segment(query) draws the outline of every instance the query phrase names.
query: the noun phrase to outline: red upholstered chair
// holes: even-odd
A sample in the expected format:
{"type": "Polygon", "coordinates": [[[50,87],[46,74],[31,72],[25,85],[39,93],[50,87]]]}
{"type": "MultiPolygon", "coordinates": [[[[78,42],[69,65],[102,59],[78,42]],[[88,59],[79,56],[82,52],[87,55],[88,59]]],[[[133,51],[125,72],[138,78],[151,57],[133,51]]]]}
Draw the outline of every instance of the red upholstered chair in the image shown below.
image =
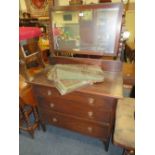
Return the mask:
{"type": "Polygon", "coordinates": [[[20,72],[26,79],[27,80],[32,80],[34,74],[38,72],[45,66],[42,56],[42,54],[38,45],[38,40],[41,35],[41,31],[40,28],[36,27],[20,27],[19,30],[19,49],[20,67],[20,72]]]}

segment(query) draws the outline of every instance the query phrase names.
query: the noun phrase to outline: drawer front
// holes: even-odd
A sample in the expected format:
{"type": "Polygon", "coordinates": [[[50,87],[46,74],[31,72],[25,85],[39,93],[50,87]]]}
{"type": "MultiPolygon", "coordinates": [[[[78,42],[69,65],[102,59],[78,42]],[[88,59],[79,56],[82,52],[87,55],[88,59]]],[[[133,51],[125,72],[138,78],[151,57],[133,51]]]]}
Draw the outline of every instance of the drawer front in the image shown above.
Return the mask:
{"type": "Polygon", "coordinates": [[[77,117],[72,117],[68,115],[66,115],[52,111],[52,112],[43,111],[42,114],[47,117],[47,123],[56,126],[60,127],[74,131],[91,136],[101,139],[105,139],[105,140],[110,137],[110,127],[108,126],[106,126],[92,122],[91,122],[76,118],[77,117]]]}
{"type": "Polygon", "coordinates": [[[91,107],[97,109],[111,110],[115,108],[116,99],[115,101],[115,99],[103,96],[99,96],[87,94],[86,93],[74,92],[64,95],[60,95],[60,94],[56,88],[47,87],[41,86],[35,86],[34,88],[35,94],[36,94],[50,100],[54,98],[52,97],[56,97],[64,100],[64,99],[68,100],[82,104],[83,108],[86,107],[91,107]]]}
{"type": "Polygon", "coordinates": [[[54,97],[50,99],[48,97],[47,99],[43,97],[38,97],[39,103],[40,108],[52,111],[56,111],[62,113],[71,115],[79,117],[83,117],[81,118],[86,119],[97,121],[99,121],[103,123],[108,124],[110,121],[111,123],[111,115],[112,111],[108,111],[103,109],[105,108],[101,108],[85,106],[83,103],[77,102],[72,101],[54,97]]]}
{"type": "Polygon", "coordinates": [[[39,95],[44,96],[48,96],[46,97],[51,96],[61,96],[61,95],[56,88],[52,87],[50,87],[50,88],[45,86],[33,85],[33,88],[34,92],[38,94],[39,95]]]}

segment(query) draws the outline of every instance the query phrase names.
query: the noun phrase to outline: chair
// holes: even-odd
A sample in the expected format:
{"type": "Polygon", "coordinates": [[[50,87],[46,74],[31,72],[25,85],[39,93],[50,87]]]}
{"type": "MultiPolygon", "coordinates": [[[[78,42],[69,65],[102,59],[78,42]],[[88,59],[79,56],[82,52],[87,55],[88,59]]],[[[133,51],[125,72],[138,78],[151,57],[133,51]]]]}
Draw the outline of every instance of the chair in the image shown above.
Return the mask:
{"type": "Polygon", "coordinates": [[[37,103],[33,95],[32,91],[31,86],[26,83],[24,77],[20,75],[19,78],[19,130],[22,131],[20,130],[28,131],[32,138],[34,137],[34,133],[35,129],[39,128],[39,118],[37,106],[37,103]]]}
{"type": "Polygon", "coordinates": [[[41,32],[40,28],[34,27],[20,27],[19,46],[19,50],[20,68],[20,72],[26,79],[27,80],[31,81],[33,79],[33,75],[38,72],[43,68],[45,67],[44,60],[43,62],[42,54],[38,45],[38,40],[40,35],[41,37],[41,32]]]}
{"type": "Polygon", "coordinates": [[[114,131],[113,142],[114,144],[119,146],[123,148],[123,154],[121,155],[134,155],[135,153],[135,119],[134,121],[135,113],[135,99],[131,98],[122,98],[124,99],[119,99],[116,110],[116,114],[115,127],[114,131]]]}

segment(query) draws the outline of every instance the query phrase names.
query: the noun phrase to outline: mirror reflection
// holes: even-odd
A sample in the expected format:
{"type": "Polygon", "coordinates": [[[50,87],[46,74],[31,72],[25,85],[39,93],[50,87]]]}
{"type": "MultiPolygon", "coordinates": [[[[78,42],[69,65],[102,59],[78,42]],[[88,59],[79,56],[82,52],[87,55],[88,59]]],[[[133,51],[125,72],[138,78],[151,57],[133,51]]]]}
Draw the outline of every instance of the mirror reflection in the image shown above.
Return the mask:
{"type": "Polygon", "coordinates": [[[117,28],[117,22],[118,18],[119,10],[118,8],[104,8],[100,9],[95,9],[79,11],[53,11],[52,14],[52,25],[54,44],[54,49],[57,50],[64,50],[83,51],[100,52],[109,54],[113,54],[114,53],[117,28]]]}

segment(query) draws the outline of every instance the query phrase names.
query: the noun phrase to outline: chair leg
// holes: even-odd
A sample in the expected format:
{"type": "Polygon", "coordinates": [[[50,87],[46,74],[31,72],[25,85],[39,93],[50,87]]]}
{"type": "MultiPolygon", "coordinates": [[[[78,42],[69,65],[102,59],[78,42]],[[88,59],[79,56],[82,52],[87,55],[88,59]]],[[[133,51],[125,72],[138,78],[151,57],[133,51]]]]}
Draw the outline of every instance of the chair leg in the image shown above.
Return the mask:
{"type": "MultiPolygon", "coordinates": [[[[26,126],[27,126],[25,130],[28,131],[32,138],[34,138],[34,130],[31,126],[29,119],[29,115],[27,111],[26,113],[24,110],[24,104],[22,99],[20,97],[20,107],[19,105],[20,112],[23,118],[23,120],[26,124],[26,126]]],[[[19,131],[20,133],[20,128],[19,131]]]]}
{"type": "Polygon", "coordinates": [[[125,155],[125,151],[126,152],[124,148],[122,154],[123,155],[125,155]]]}
{"type": "Polygon", "coordinates": [[[122,155],[135,155],[135,154],[133,150],[129,150],[123,149],[122,155]]]}
{"type": "Polygon", "coordinates": [[[37,123],[37,127],[40,131],[40,127],[39,123],[40,125],[39,121],[39,117],[38,110],[36,106],[35,107],[34,105],[33,110],[35,121],[36,125],[37,123]]]}
{"type": "Polygon", "coordinates": [[[28,131],[32,138],[34,138],[34,130],[31,126],[29,119],[29,116],[27,114],[27,112],[25,116],[27,118],[25,120],[28,127],[28,131]]]}
{"type": "Polygon", "coordinates": [[[32,139],[34,139],[34,130],[29,130],[29,133],[32,139]]]}
{"type": "Polygon", "coordinates": [[[35,106],[36,107],[32,107],[33,112],[34,114],[35,122],[38,123],[39,123],[39,119],[37,107],[35,106]]]}
{"type": "Polygon", "coordinates": [[[106,141],[102,141],[105,147],[105,151],[108,152],[109,148],[110,138],[109,140],[105,142],[106,141]]]}
{"type": "Polygon", "coordinates": [[[41,125],[42,130],[45,132],[46,132],[46,126],[43,122],[42,124],[42,121],[39,115],[39,111],[37,107],[36,108],[36,113],[38,114],[39,126],[39,130],[41,125]]]}
{"type": "Polygon", "coordinates": [[[46,131],[46,125],[41,122],[40,123],[42,128],[45,133],[46,131]]]}

